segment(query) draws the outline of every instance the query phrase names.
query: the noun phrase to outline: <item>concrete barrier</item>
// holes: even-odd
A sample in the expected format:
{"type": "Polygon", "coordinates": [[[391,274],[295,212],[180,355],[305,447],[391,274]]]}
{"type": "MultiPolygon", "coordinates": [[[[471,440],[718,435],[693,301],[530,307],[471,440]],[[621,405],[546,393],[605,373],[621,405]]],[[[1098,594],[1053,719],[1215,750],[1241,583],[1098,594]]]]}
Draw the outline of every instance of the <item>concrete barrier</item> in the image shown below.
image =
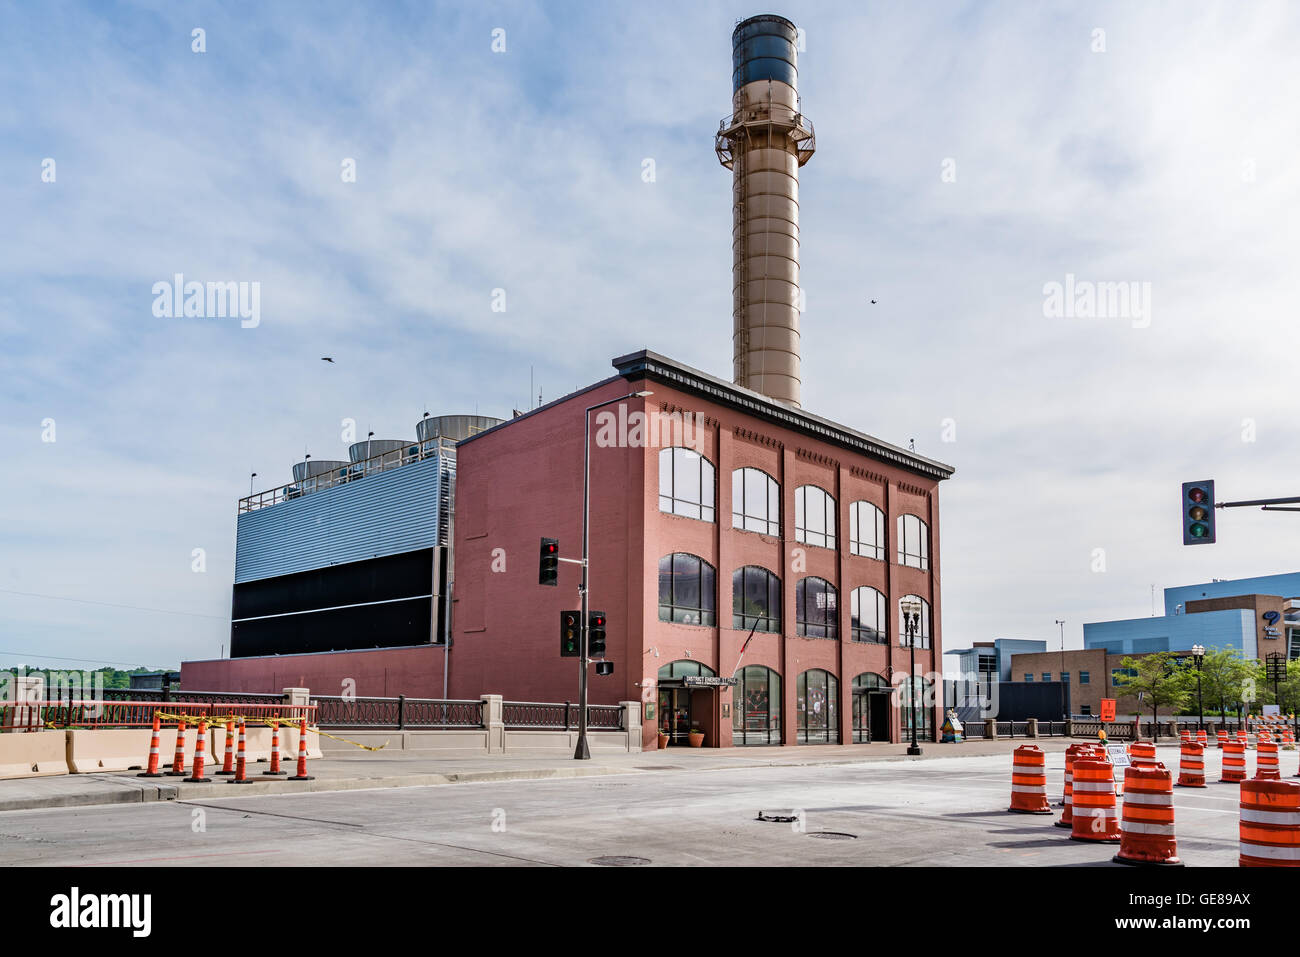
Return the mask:
{"type": "Polygon", "coordinates": [[[63,731],[39,731],[35,732],[12,732],[0,734],[0,779],[5,779],[67,774],[67,733],[63,731]]]}
{"type": "MultiPolygon", "coordinates": [[[[72,729],[67,731],[67,770],[73,773],[87,773],[101,771],[121,771],[147,768],[152,733],[150,728],[126,729],[72,729]]],[[[161,728],[160,733],[160,771],[169,768],[173,761],[176,743],[176,728],[161,728]]],[[[193,755],[196,737],[192,730],[186,732],[185,769],[189,770],[193,755]]]]}

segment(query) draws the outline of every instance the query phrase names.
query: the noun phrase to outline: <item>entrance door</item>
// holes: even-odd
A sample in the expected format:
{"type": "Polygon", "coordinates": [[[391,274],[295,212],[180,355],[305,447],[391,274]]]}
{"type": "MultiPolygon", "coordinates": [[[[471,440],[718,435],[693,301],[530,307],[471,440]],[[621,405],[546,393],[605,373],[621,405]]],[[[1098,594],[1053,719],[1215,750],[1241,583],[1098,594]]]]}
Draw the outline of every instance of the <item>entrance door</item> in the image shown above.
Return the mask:
{"type": "Polygon", "coordinates": [[[659,732],[669,734],[669,746],[680,745],[684,746],[689,744],[688,734],[691,727],[691,698],[690,689],[682,688],[665,688],[661,686],[658,693],[660,718],[659,732]]]}
{"type": "Polygon", "coordinates": [[[890,692],[870,692],[865,697],[867,698],[870,735],[870,740],[886,742],[890,740],[889,728],[890,692]]]}

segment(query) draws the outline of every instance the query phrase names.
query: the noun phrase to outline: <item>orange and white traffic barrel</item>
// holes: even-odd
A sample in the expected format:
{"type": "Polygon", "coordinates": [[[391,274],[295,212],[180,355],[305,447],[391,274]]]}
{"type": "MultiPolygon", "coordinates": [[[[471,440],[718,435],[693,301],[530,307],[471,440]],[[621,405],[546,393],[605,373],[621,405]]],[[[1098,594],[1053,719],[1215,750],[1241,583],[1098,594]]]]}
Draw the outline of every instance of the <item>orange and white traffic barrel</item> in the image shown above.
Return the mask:
{"type": "Polygon", "coordinates": [[[1186,742],[1181,745],[1178,787],[1207,787],[1204,772],[1204,745],[1192,742],[1186,742]]]}
{"type": "Polygon", "coordinates": [[[1108,759],[1082,758],[1074,763],[1073,800],[1073,814],[1071,839],[1091,842],[1118,843],[1121,838],[1117,813],[1112,764],[1108,759]]]}
{"type": "Polygon", "coordinates": [[[1300,784],[1291,781],[1251,780],[1242,783],[1240,806],[1240,848],[1239,865],[1245,867],[1300,867],[1300,784]]]}
{"type": "Polygon", "coordinates": [[[1131,766],[1125,770],[1125,794],[1122,811],[1120,849],[1112,860],[1120,863],[1131,864],[1182,866],[1183,862],[1178,858],[1175,834],[1172,774],[1159,762],[1155,767],[1131,766]]]}
{"type": "Polygon", "coordinates": [[[1072,744],[1066,748],[1065,757],[1065,770],[1063,804],[1064,809],[1060,819],[1054,825],[1063,828],[1072,828],[1073,815],[1072,811],[1073,771],[1074,763],[1081,757],[1094,755],[1097,749],[1091,744],[1072,744]]]}
{"type": "Polygon", "coordinates": [[[1130,760],[1134,766],[1150,767],[1156,765],[1156,749],[1154,743],[1135,741],[1129,745],[1128,750],[1130,760]]]}
{"type": "Polygon", "coordinates": [[[1208,737],[1207,732],[1203,729],[1198,729],[1195,741],[1203,747],[1208,746],[1208,737]]]}
{"type": "Polygon", "coordinates": [[[157,777],[164,776],[158,771],[160,760],[160,718],[155,711],[152,723],[152,732],[150,748],[146,771],[142,772],[136,775],[142,777],[157,777]]]}
{"type": "Polygon", "coordinates": [[[1033,745],[1025,745],[1016,748],[1013,754],[1013,761],[1010,811],[1020,813],[1052,813],[1047,797],[1045,755],[1041,749],[1033,745]]]}
{"type": "Polygon", "coordinates": [[[1246,780],[1247,774],[1245,746],[1238,741],[1229,741],[1223,749],[1220,783],[1239,783],[1246,780]]]}
{"type": "Polygon", "coordinates": [[[1222,749],[1225,745],[1225,744],[1229,739],[1228,733],[1222,729],[1217,732],[1216,738],[1217,742],[1217,748],[1222,749]]]}
{"type": "Polygon", "coordinates": [[[1249,740],[1247,731],[1243,729],[1239,729],[1236,733],[1236,740],[1244,749],[1249,747],[1249,740]]]}
{"type": "Polygon", "coordinates": [[[1281,780],[1279,761],[1278,744],[1265,740],[1261,740],[1257,749],[1257,759],[1255,780],[1281,780]]]}
{"type": "Polygon", "coordinates": [[[1181,742],[1187,742],[1191,740],[1191,734],[1190,730],[1185,727],[1181,729],[1181,742]]]}

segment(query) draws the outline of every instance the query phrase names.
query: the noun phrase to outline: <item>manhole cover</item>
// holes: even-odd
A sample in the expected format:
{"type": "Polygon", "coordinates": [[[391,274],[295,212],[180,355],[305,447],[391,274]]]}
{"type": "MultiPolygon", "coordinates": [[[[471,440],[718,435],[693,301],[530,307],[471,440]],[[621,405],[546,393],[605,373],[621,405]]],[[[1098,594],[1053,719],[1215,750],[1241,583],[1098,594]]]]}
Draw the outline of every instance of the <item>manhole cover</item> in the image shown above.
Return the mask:
{"type": "Polygon", "coordinates": [[[848,840],[857,839],[857,835],[843,832],[831,832],[809,832],[808,837],[830,840],[848,840]]]}
{"type": "Polygon", "coordinates": [[[758,813],[757,819],[761,821],[789,823],[799,820],[799,815],[793,810],[786,810],[763,810],[758,813]]]}
{"type": "Polygon", "coordinates": [[[603,856],[598,858],[589,859],[588,863],[600,866],[610,866],[617,867],[638,866],[650,864],[651,860],[646,858],[630,856],[603,856]]]}

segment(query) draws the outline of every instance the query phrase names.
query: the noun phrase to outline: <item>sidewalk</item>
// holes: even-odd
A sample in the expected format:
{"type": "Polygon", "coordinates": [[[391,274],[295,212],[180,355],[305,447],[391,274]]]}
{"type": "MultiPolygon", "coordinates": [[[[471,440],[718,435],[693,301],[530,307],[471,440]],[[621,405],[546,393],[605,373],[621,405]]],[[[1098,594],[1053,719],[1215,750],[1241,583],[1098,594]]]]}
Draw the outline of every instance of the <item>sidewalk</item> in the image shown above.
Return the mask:
{"type": "MultiPolygon", "coordinates": [[[[923,757],[907,757],[907,744],[809,745],[786,747],[712,749],[672,748],[662,751],[594,754],[590,761],[574,761],[570,755],[521,756],[508,754],[440,757],[404,756],[402,752],[362,752],[342,757],[336,753],[308,762],[308,772],[315,780],[299,783],[261,774],[269,765],[263,761],[249,766],[247,775],[254,783],[232,787],[230,778],[213,775],[220,765],[204,770],[212,784],[185,783],[180,777],[140,778],[136,772],[94,773],[0,781],[0,812],[15,810],[322,791],[431,786],[464,783],[682,771],[718,770],[763,767],[831,765],[1009,754],[1020,745],[1032,742],[1050,754],[1062,752],[1076,739],[1059,738],[978,740],[956,744],[923,743],[923,757]]],[[[294,773],[295,763],[289,760],[284,766],[294,773]]]]}

